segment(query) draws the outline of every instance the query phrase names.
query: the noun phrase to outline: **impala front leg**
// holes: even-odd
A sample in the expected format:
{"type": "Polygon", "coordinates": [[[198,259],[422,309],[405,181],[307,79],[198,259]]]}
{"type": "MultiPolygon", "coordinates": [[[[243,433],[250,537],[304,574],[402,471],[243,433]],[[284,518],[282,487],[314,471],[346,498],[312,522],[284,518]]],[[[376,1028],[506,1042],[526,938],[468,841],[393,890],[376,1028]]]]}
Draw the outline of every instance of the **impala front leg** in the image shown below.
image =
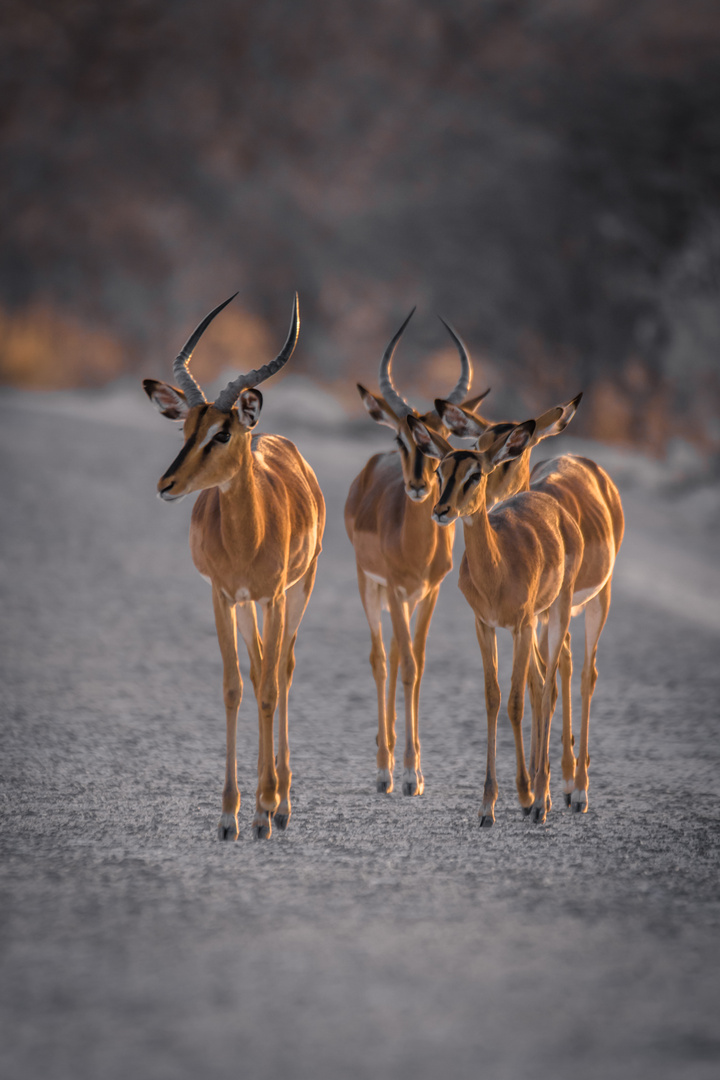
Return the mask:
{"type": "Polygon", "coordinates": [[[481,651],[484,671],[488,737],[486,774],[482,807],[478,814],[482,828],[492,826],[495,820],[494,809],[498,793],[496,773],[496,742],[497,720],[501,698],[497,672],[497,647],[495,630],[476,618],[476,632],[481,651]]]}
{"type": "Polygon", "coordinates": [[[218,827],[218,839],[223,840],[236,840],[238,835],[237,813],[240,805],[240,795],[237,783],[237,718],[242,695],[242,681],[238,665],[235,609],[213,586],[213,603],[217,633],[223,664],[223,692],[226,714],[226,757],[225,780],[222,798],[222,812],[218,827]]]}
{"type": "Polygon", "coordinates": [[[391,638],[388,661],[387,695],[386,702],[386,714],[385,718],[389,756],[391,779],[394,766],[394,753],[396,742],[396,716],[397,682],[399,663],[399,653],[394,633],[391,638]]]}
{"type": "Polygon", "coordinates": [[[389,724],[388,717],[391,708],[389,699],[386,712],[385,692],[387,676],[387,660],[382,636],[381,613],[381,597],[379,585],[367,577],[358,563],[357,569],[359,592],[371,634],[371,642],[370,663],[376,686],[378,718],[377,749],[376,763],[377,767],[376,780],[376,789],[378,793],[389,794],[393,788],[393,776],[394,720],[392,726],[392,746],[389,737],[389,724]]]}
{"type": "Polygon", "coordinates": [[[279,705],[278,744],[277,765],[280,801],[274,816],[275,824],[282,830],[286,829],[291,815],[290,789],[292,778],[290,763],[288,706],[290,689],[295,666],[294,650],[300,623],[304,615],[314,583],[317,563],[313,563],[303,579],[294,585],[287,593],[285,624],[282,652],[279,668],[279,705]]]}
{"type": "Polygon", "coordinates": [[[420,788],[424,791],[424,779],[421,767],[421,748],[419,736],[419,709],[420,687],[425,665],[425,657],[428,633],[439,593],[439,586],[430,591],[426,597],[420,602],[416,618],[416,623],[413,646],[417,669],[414,693],[413,709],[415,726],[415,747],[417,758],[417,765],[418,781],[420,788]]]}
{"type": "Polygon", "coordinates": [[[403,683],[405,710],[405,747],[403,761],[403,780],[402,789],[403,795],[412,796],[422,794],[424,786],[422,775],[419,770],[419,758],[416,745],[415,690],[418,670],[410,630],[408,608],[398,597],[394,589],[388,588],[388,599],[394,634],[399,652],[401,677],[403,683]]]}
{"type": "Polygon", "coordinates": [[[266,603],[264,608],[263,627],[263,656],[258,705],[259,723],[259,742],[260,746],[256,811],[253,821],[253,834],[258,839],[269,838],[272,830],[271,819],[279,805],[278,780],[275,761],[273,725],[279,690],[278,671],[285,619],[285,594],[266,603]]]}

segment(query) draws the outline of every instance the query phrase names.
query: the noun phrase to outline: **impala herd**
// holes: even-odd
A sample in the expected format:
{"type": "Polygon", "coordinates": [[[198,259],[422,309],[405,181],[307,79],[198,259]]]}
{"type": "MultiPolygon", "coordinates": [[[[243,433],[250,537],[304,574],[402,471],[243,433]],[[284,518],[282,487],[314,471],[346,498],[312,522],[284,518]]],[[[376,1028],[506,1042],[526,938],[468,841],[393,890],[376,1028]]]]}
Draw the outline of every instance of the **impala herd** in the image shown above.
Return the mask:
{"type": "MultiPolygon", "coordinates": [[[[465,544],[458,583],[472,610],[483,663],[488,730],[486,775],[480,815],[481,825],[492,826],[498,790],[495,761],[500,692],[497,671],[496,627],[509,628],[513,636],[513,659],[508,711],[515,741],[517,793],[524,813],[543,823],[550,807],[549,735],[560,675],[562,706],[562,767],[565,803],[575,812],[587,811],[589,713],[597,672],[595,663],[598,641],[609,611],[613,568],[625,528],[618,490],[605,472],[589,459],[567,454],[529,468],[530,451],[539,441],[562,431],[572,419],[582,395],[522,423],[486,421],[476,410],[487,392],[468,399],[472,374],[468,351],[454,328],[442,320],[459,353],[460,375],[451,394],[421,416],[398,392],[391,377],[393,356],[414,309],[389,343],[380,363],[378,396],[357,385],[370,417],[394,430],[396,449],[372,456],[352,483],[345,506],[345,526],[355,552],[359,591],[371,634],[370,662],[378,694],[377,792],[393,791],[397,673],[403,684],[405,715],[402,794],[420,796],[424,789],[419,732],[419,700],[428,632],[442,581],[451,568],[455,521],[462,520],[465,544]],[[570,619],[582,611],[585,616],[585,654],[582,672],[580,745],[576,759],[572,729],[570,619]],[[526,686],[529,690],[532,718],[529,769],[526,763],[522,725],[526,686]],[[389,610],[392,629],[388,663],[381,627],[381,610],[389,610]],[[449,435],[473,440],[472,449],[455,449],[449,435]]],[[[164,417],[183,422],[184,446],[158,483],[158,497],[171,502],[199,490],[191,516],[190,549],[196,568],[210,583],[223,672],[228,748],[218,838],[231,841],[238,837],[237,718],[243,691],[237,652],[237,627],[247,647],[259,718],[258,780],[253,835],[270,838],[273,824],[285,830],[291,816],[288,705],[297,632],[312,591],[325,523],[325,503],[314,473],[292,442],[278,435],[253,434],[264,401],[257,386],[282,368],[292,356],[300,328],[296,295],[288,338],[275,360],[234,380],[210,404],[187,367],[203,331],[233,297],[211,311],[194,331],[172,365],[176,385],[146,378],[143,388],[164,417]],[[274,716],[278,710],[278,745],[275,753],[274,716]],[[258,627],[256,604],[262,611],[262,635],[258,627]]]]}

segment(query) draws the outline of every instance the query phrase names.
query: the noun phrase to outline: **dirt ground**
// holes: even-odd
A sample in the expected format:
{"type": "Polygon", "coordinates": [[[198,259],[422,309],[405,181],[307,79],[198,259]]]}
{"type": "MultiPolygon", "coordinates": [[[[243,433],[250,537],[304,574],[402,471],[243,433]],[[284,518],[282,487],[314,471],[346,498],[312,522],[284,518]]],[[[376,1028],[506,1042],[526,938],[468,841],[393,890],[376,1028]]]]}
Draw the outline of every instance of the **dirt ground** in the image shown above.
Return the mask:
{"type": "MultiPolygon", "coordinates": [[[[316,470],[328,502],[328,530],[314,595],[299,636],[290,718],[294,814],[288,831],[264,843],[251,840],[258,723],[249,679],[239,721],[240,841],[216,842],[224,750],[221,672],[208,586],[193,569],[186,542],[191,503],[170,507],[155,499],[155,481],[179,450],[179,434],[136,394],[34,396],[7,392],[0,399],[2,463],[0,859],[0,1073],[7,1080],[144,1080],[396,1077],[517,1080],[525,1076],[714,1080],[720,1072],[718,826],[720,575],[715,549],[720,510],[717,488],[673,486],[670,472],[632,454],[593,448],[621,485],[628,523],[608,624],[601,640],[591,736],[590,812],[571,816],[562,802],[558,717],[552,735],[554,806],[544,827],[522,818],[514,793],[514,754],[506,713],[501,711],[497,825],[481,831],[477,817],[484,773],[485,733],[482,669],[471,616],[452,573],[443,588],[430,636],[420,712],[426,794],[415,799],[375,794],[375,690],[368,663],[369,639],[341,514],[347,487],[370,453],[391,438],[370,423],[345,437],[330,410],[315,430],[295,424],[289,403],[303,400],[289,378],[278,387],[276,413],[269,387],[264,428],[290,434],[316,470]]],[[[509,686],[510,639],[499,635],[504,698],[509,686]]],[[[578,683],[583,628],[576,626],[576,679],[578,683]]],[[[568,438],[544,454],[579,446],[568,438]]]]}

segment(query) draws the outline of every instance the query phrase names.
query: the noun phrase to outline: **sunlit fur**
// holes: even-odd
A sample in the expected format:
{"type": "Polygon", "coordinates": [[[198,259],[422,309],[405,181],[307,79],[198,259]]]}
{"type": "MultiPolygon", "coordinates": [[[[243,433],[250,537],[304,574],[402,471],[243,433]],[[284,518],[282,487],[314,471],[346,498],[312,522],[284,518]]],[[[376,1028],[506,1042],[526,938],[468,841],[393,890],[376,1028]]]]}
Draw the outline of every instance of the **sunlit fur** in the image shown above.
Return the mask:
{"type": "Polygon", "coordinates": [[[582,536],[571,516],[551,496],[534,492],[520,493],[488,510],[486,504],[488,478],[502,463],[523,454],[534,433],[535,421],[529,421],[496,438],[492,431],[480,438],[475,450],[454,450],[446,440],[412,419],[409,426],[425,453],[439,460],[440,493],[432,513],[437,522],[450,525],[460,516],[464,524],[465,553],[460,567],[459,584],[475,615],[476,629],[484,666],[488,732],[487,770],[480,817],[484,826],[493,824],[497,790],[495,751],[500,692],[497,677],[496,626],[511,629],[514,643],[512,683],[508,706],[516,747],[516,785],[521,806],[537,821],[544,821],[549,797],[549,771],[542,767],[548,756],[540,753],[540,764],[534,776],[534,787],[526,766],[521,726],[528,669],[534,659],[536,618],[546,611],[551,630],[546,677],[542,690],[536,681],[530,685],[542,726],[541,751],[549,739],[550,723],[556,700],[555,675],[570,616],[574,583],[582,558],[582,536]]]}
{"type": "Polygon", "coordinates": [[[227,732],[226,771],[218,836],[222,839],[236,839],[240,795],[237,784],[236,747],[237,717],[243,689],[237,658],[236,633],[239,627],[250,656],[250,674],[258,705],[259,727],[258,782],[253,830],[256,837],[270,837],[273,819],[280,829],[286,827],[291,814],[287,700],[294,668],[294,648],[297,631],[312,590],[325,522],[324,501],[314,473],[292,442],[278,435],[252,435],[263,402],[257,389],[242,392],[237,406],[224,413],[209,403],[188,408],[182,392],[168,384],[146,379],[146,392],[165,416],[184,420],[184,447],[158,482],[159,495],[169,501],[195,491],[200,491],[191,515],[190,550],[197,570],[211,582],[217,633],[223,662],[223,683],[227,732]],[[273,724],[276,707],[279,713],[278,753],[275,758],[273,724]],[[263,610],[262,640],[257,623],[256,604],[263,610]]]}
{"type": "MultiPolygon", "coordinates": [[[[536,430],[525,453],[489,475],[486,498],[488,507],[518,491],[533,490],[547,494],[558,500],[578,524],[583,537],[583,559],[576,579],[572,615],[585,614],[585,652],[581,681],[581,733],[577,761],[574,750],[571,699],[572,654],[569,633],[564,644],[559,667],[562,690],[563,734],[562,766],[565,802],[575,811],[584,812],[588,809],[589,721],[591,700],[597,679],[596,657],[598,642],[610,608],[612,574],[624,533],[624,518],[619,492],[607,473],[592,460],[574,455],[563,455],[535,465],[531,474],[529,466],[530,449],[542,438],[559,433],[571,420],[581,396],[546,412],[536,419],[536,430]]],[[[453,432],[462,437],[481,438],[491,431],[497,434],[513,425],[493,423],[452,403],[438,400],[435,407],[453,432]]],[[[534,726],[531,756],[531,774],[536,767],[537,732],[534,726]]],[[[539,644],[544,657],[547,653],[547,623],[544,622],[539,644]]]]}
{"type": "MultiPolygon", "coordinates": [[[[403,759],[403,793],[410,795],[422,794],[424,783],[421,764],[418,714],[420,685],[425,662],[426,641],[441,582],[452,567],[453,530],[441,530],[432,519],[432,505],[438,491],[434,463],[417,448],[406,417],[398,417],[383,398],[357,386],[370,417],[395,431],[396,450],[374,455],[352,483],[345,506],[345,527],[355,550],[359,591],[372,636],[370,660],[377,691],[378,715],[377,790],[390,793],[393,785],[395,734],[395,707],[398,665],[403,683],[405,710],[405,747],[403,759]],[[393,633],[388,667],[381,626],[381,609],[390,610],[393,633]],[[416,616],[414,635],[409,626],[414,612],[416,616]]],[[[447,433],[437,415],[431,412],[422,418],[431,429],[447,433]]]]}

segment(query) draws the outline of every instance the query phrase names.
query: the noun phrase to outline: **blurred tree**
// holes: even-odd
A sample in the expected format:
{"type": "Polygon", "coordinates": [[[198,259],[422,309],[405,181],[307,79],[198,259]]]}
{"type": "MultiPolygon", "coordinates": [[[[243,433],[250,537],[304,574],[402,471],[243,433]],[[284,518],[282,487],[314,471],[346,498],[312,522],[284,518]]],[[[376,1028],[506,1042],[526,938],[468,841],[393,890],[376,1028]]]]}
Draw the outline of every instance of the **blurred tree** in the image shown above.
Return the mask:
{"type": "MultiPolygon", "coordinates": [[[[0,299],[6,328],[41,311],[58,326],[83,324],[88,334],[115,340],[126,370],[162,370],[196,318],[237,287],[238,366],[250,365],[284,332],[289,298],[299,288],[304,325],[295,366],[342,388],[373,376],[384,343],[413,303],[421,305],[398,373],[408,387],[428,376],[430,394],[437,379],[412,356],[443,355],[445,335],[430,313],[438,309],[455,323],[494,383],[489,411],[522,413],[583,388],[587,395],[575,427],[661,447],[668,437],[682,432],[709,448],[718,442],[718,243],[720,225],[720,7],[705,0],[525,0],[372,0],[338,5],[328,0],[268,0],[261,5],[233,0],[120,0],[110,7],[87,0],[6,0],[0,12],[0,204],[4,242],[0,251],[0,299]]],[[[53,378],[52,369],[8,332],[0,343],[0,377],[33,385],[53,378]]],[[[92,378],[58,330],[62,385],[92,378]]],[[[208,374],[229,362],[227,338],[212,330],[203,351],[208,374]]],[[[104,361],[95,378],[108,378],[117,369],[104,361]]]]}

